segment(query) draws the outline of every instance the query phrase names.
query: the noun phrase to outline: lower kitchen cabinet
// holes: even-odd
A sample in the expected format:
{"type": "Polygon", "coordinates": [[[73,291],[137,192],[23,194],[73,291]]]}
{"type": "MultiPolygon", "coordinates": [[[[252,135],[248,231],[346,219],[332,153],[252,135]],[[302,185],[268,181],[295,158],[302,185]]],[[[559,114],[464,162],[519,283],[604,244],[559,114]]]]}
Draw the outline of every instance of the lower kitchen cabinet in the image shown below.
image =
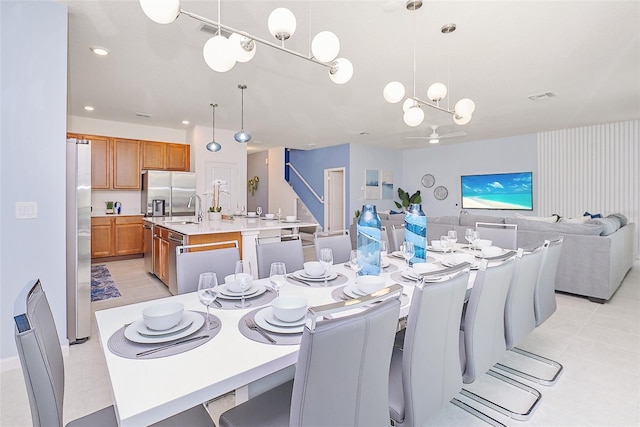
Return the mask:
{"type": "Polygon", "coordinates": [[[131,216],[92,217],[91,234],[91,258],[97,258],[117,256],[142,254],[144,250],[143,223],[141,215],[131,216]]]}
{"type": "Polygon", "coordinates": [[[91,258],[95,258],[112,256],[114,252],[113,243],[113,233],[112,218],[104,217],[92,217],[91,222],[91,258]]]}

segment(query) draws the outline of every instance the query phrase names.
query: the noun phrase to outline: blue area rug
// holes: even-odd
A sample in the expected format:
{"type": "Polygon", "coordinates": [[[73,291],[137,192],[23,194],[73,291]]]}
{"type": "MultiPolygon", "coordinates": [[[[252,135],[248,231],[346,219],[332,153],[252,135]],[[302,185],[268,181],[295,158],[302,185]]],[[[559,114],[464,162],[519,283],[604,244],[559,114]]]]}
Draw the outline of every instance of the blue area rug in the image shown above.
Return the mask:
{"type": "Polygon", "coordinates": [[[121,296],[106,265],[91,265],[91,301],[96,301],[119,297],[121,296]]]}

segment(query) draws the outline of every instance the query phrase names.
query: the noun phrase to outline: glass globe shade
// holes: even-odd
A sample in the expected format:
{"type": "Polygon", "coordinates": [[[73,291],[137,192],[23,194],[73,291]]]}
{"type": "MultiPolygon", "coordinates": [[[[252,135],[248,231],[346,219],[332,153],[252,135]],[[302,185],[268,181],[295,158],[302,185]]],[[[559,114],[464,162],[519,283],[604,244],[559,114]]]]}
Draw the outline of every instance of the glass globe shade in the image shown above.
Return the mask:
{"type": "Polygon", "coordinates": [[[251,60],[255,55],[257,48],[256,42],[249,38],[242,35],[236,33],[232,33],[229,37],[235,56],[236,61],[245,63],[251,60]]]}
{"type": "Polygon", "coordinates": [[[419,106],[415,106],[410,108],[407,112],[404,113],[403,120],[408,126],[415,127],[419,125],[423,122],[424,118],[424,112],[419,106]]]}
{"type": "Polygon", "coordinates": [[[403,110],[405,113],[411,108],[418,105],[418,103],[412,99],[410,98],[408,98],[404,101],[403,106],[403,110]]]}
{"type": "Polygon", "coordinates": [[[454,110],[456,114],[461,117],[467,116],[471,116],[475,110],[475,103],[471,99],[467,98],[463,98],[458,101],[455,105],[454,110]]]}
{"type": "Polygon", "coordinates": [[[218,35],[210,38],[205,44],[203,48],[203,57],[208,66],[215,71],[220,72],[225,72],[231,70],[236,63],[236,56],[231,42],[223,36],[218,35]]]}
{"type": "Polygon", "coordinates": [[[270,13],[268,20],[268,27],[271,34],[278,40],[285,40],[292,36],[296,29],[296,19],[293,13],[289,9],[283,8],[277,8],[270,13]]]}
{"type": "Polygon", "coordinates": [[[447,94],[447,87],[443,83],[437,82],[429,86],[427,93],[428,98],[432,101],[436,102],[441,100],[445,98],[447,94]]]}
{"type": "Polygon", "coordinates": [[[383,95],[385,100],[390,103],[397,103],[403,99],[405,94],[405,89],[402,83],[396,81],[392,81],[385,86],[383,90],[383,95]]]}
{"type": "Polygon", "coordinates": [[[178,17],[180,9],[180,0],[140,0],[140,5],[145,15],[153,21],[160,24],[168,24],[174,22],[178,17]]]}
{"type": "Polygon", "coordinates": [[[209,151],[213,152],[217,152],[221,150],[221,148],[222,148],[220,144],[214,141],[210,141],[206,146],[206,149],[209,151]]]}
{"type": "Polygon", "coordinates": [[[340,49],[340,43],[338,37],[333,33],[329,31],[321,31],[312,39],[311,50],[313,55],[319,62],[330,62],[336,58],[340,49]]]}
{"type": "Polygon", "coordinates": [[[330,79],[337,84],[343,84],[348,82],[352,78],[353,74],[353,67],[352,63],[348,60],[344,58],[337,58],[332,64],[329,70],[330,79]]]}
{"type": "Polygon", "coordinates": [[[453,117],[454,124],[455,123],[459,125],[464,125],[470,122],[472,115],[464,116],[459,116],[456,114],[454,114],[453,117]]]}
{"type": "Polygon", "coordinates": [[[245,143],[251,140],[251,134],[248,132],[244,130],[240,130],[234,134],[234,138],[236,142],[241,143],[245,143]]]}

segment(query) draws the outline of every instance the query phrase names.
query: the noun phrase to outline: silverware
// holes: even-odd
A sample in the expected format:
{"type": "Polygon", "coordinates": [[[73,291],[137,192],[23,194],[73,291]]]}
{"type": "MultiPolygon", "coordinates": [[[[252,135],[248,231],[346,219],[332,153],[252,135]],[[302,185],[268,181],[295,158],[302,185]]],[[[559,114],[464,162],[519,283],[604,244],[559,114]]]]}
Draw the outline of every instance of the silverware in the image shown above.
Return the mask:
{"type": "Polygon", "coordinates": [[[140,352],[136,354],[136,357],[141,357],[161,351],[176,346],[204,339],[208,339],[210,335],[202,335],[193,337],[174,342],[169,344],[152,349],[140,352]]]}
{"type": "Polygon", "coordinates": [[[312,286],[311,284],[303,280],[291,275],[287,275],[287,279],[288,278],[295,281],[302,283],[308,286],[312,286]]]}
{"type": "Polygon", "coordinates": [[[256,331],[273,344],[277,342],[256,324],[254,320],[248,317],[247,317],[245,321],[248,328],[252,330],[256,331]]]}
{"type": "Polygon", "coordinates": [[[213,303],[215,305],[219,308],[222,308],[222,305],[220,301],[216,300],[214,300],[213,303]]]}

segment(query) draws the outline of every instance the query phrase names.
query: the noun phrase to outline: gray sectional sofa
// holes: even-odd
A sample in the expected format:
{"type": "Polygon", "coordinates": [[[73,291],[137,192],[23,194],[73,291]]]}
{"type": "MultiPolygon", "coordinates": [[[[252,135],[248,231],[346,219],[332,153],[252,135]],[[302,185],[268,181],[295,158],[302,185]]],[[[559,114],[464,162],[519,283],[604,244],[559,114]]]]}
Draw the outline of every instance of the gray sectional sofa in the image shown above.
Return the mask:
{"type": "MultiPolygon", "coordinates": [[[[624,216],[619,215],[618,227],[610,225],[617,222],[608,218],[597,220],[592,220],[587,223],[571,223],[561,222],[555,223],[511,217],[501,217],[482,215],[462,214],[458,216],[427,217],[427,241],[437,240],[449,230],[457,230],[460,242],[464,242],[465,229],[475,227],[476,222],[506,223],[518,225],[517,238],[518,247],[532,248],[543,244],[545,240],[551,240],[563,236],[563,248],[556,278],[556,290],[588,297],[593,302],[603,303],[611,298],[621,283],[636,257],[636,237],[635,224],[631,223],[627,224],[624,216]]],[[[381,223],[391,230],[391,225],[404,223],[404,215],[380,213],[381,223]]]]}

